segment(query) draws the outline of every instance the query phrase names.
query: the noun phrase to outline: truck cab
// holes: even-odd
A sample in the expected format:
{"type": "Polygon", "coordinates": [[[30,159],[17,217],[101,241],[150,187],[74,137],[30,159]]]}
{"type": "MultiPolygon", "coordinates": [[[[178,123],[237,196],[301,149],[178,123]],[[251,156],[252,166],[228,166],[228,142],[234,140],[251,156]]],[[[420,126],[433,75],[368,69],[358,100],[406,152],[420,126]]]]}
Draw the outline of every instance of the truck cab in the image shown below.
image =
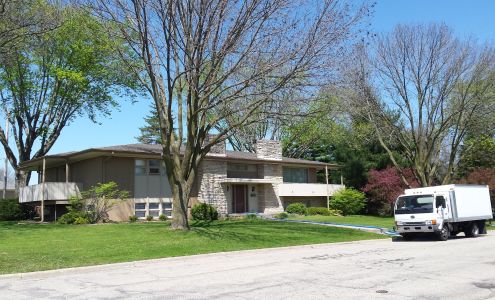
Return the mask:
{"type": "Polygon", "coordinates": [[[436,233],[440,232],[444,222],[448,221],[450,209],[447,199],[449,195],[436,193],[434,194],[423,194],[405,195],[399,196],[395,204],[394,213],[395,211],[395,217],[396,231],[401,234],[420,233],[436,233]]]}

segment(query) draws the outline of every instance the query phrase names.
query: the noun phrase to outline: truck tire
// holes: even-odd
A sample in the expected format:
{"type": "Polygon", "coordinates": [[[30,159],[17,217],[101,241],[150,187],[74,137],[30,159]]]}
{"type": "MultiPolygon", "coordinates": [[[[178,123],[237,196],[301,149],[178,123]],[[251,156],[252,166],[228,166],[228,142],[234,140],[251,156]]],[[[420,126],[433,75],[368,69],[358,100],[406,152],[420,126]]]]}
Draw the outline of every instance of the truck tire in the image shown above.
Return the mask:
{"type": "Polygon", "coordinates": [[[471,237],[473,238],[478,236],[480,231],[479,230],[478,224],[476,222],[472,222],[468,227],[466,231],[465,232],[466,237],[471,237]]]}
{"type": "Polygon", "coordinates": [[[439,231],[437,233],[438,240],[443,241],[447,241],[450,235],[449,225],[445,224],[441,227],[443,228],[439,231]]]}

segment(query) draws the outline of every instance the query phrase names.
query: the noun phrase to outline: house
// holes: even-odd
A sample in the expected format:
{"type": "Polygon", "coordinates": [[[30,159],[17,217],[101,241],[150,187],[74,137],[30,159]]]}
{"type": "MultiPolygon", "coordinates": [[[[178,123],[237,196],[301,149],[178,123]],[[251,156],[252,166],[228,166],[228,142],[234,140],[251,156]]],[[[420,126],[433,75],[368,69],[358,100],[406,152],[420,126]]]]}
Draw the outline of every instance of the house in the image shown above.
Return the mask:
{"type": "MultiPolygon", "coordinates": [[[[65,213],[69,198],[98,183],[116,181],[121,189],[129,191],[131,197],[113,209],[109,215],[112,220],[127,220],[132,214],[142,219],[149,215],[157,218],[161,213],[171,217],[172,205],[172,194],[161,158],[161,145],[132,144],[88,149],[81,151],[50,155],[24,162],[20,167],[24,170],[38,171],[38,184],[21,188],[18,201],[44,207],[43,220],[53,220],[65,213]]],[[[310,206],[326,206],[327,198],[344,185],[340,184],[327,184],[317,183],[317,170],[338,170],[338,165],[283,157],[280,141],[259,140],[256,145],[256,153],[250,153],[226,150],[225,143],[214,146],[200,165],[197,179],[191,194],[191,203],[204,202],[214,205],[222,215],[242,213],[275,213],[283,211],[286,206],[294,201],[303,202],[310,206]]]]}

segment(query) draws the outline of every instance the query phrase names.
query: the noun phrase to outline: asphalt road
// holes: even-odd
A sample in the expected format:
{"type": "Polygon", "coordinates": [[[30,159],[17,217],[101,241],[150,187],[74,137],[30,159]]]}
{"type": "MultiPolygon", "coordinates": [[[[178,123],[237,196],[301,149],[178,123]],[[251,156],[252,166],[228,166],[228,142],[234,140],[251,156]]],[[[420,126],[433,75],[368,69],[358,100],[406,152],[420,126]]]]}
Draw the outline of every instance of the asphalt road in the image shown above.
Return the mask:
{"type": "Polygon", "coordinates": [[[482,299],[495,298],[495,231],[488,235],[473,239],[461,237],[445,242],[426,240],[407,242],[394,242],[390,240],[368,241],[234,252],[145,261],[15,275],[0,276],[0,299],[96,299],[100,298],[179,299],[355,299],[482,299]]]}

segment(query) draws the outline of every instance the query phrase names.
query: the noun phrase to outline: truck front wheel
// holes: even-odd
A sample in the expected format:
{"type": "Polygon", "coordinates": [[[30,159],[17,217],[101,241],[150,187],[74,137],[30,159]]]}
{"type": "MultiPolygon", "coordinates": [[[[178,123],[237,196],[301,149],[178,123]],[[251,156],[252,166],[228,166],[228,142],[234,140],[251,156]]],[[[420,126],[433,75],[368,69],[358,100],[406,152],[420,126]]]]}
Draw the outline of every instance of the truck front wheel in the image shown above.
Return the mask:
{"type": "Polygon", "coordinates": [[[479,228],[476,222],[474,222],[470,224],[465,232],[466,237],[475,237],[479,235],[479,228]]]}
{"type": "Polygon", "coordinates": [[[441,230],[437,232],[437,236],[440,241],[447,241],[450,235],[450,231],[448,225],[446,224],[444,224],[441,230]]]}

